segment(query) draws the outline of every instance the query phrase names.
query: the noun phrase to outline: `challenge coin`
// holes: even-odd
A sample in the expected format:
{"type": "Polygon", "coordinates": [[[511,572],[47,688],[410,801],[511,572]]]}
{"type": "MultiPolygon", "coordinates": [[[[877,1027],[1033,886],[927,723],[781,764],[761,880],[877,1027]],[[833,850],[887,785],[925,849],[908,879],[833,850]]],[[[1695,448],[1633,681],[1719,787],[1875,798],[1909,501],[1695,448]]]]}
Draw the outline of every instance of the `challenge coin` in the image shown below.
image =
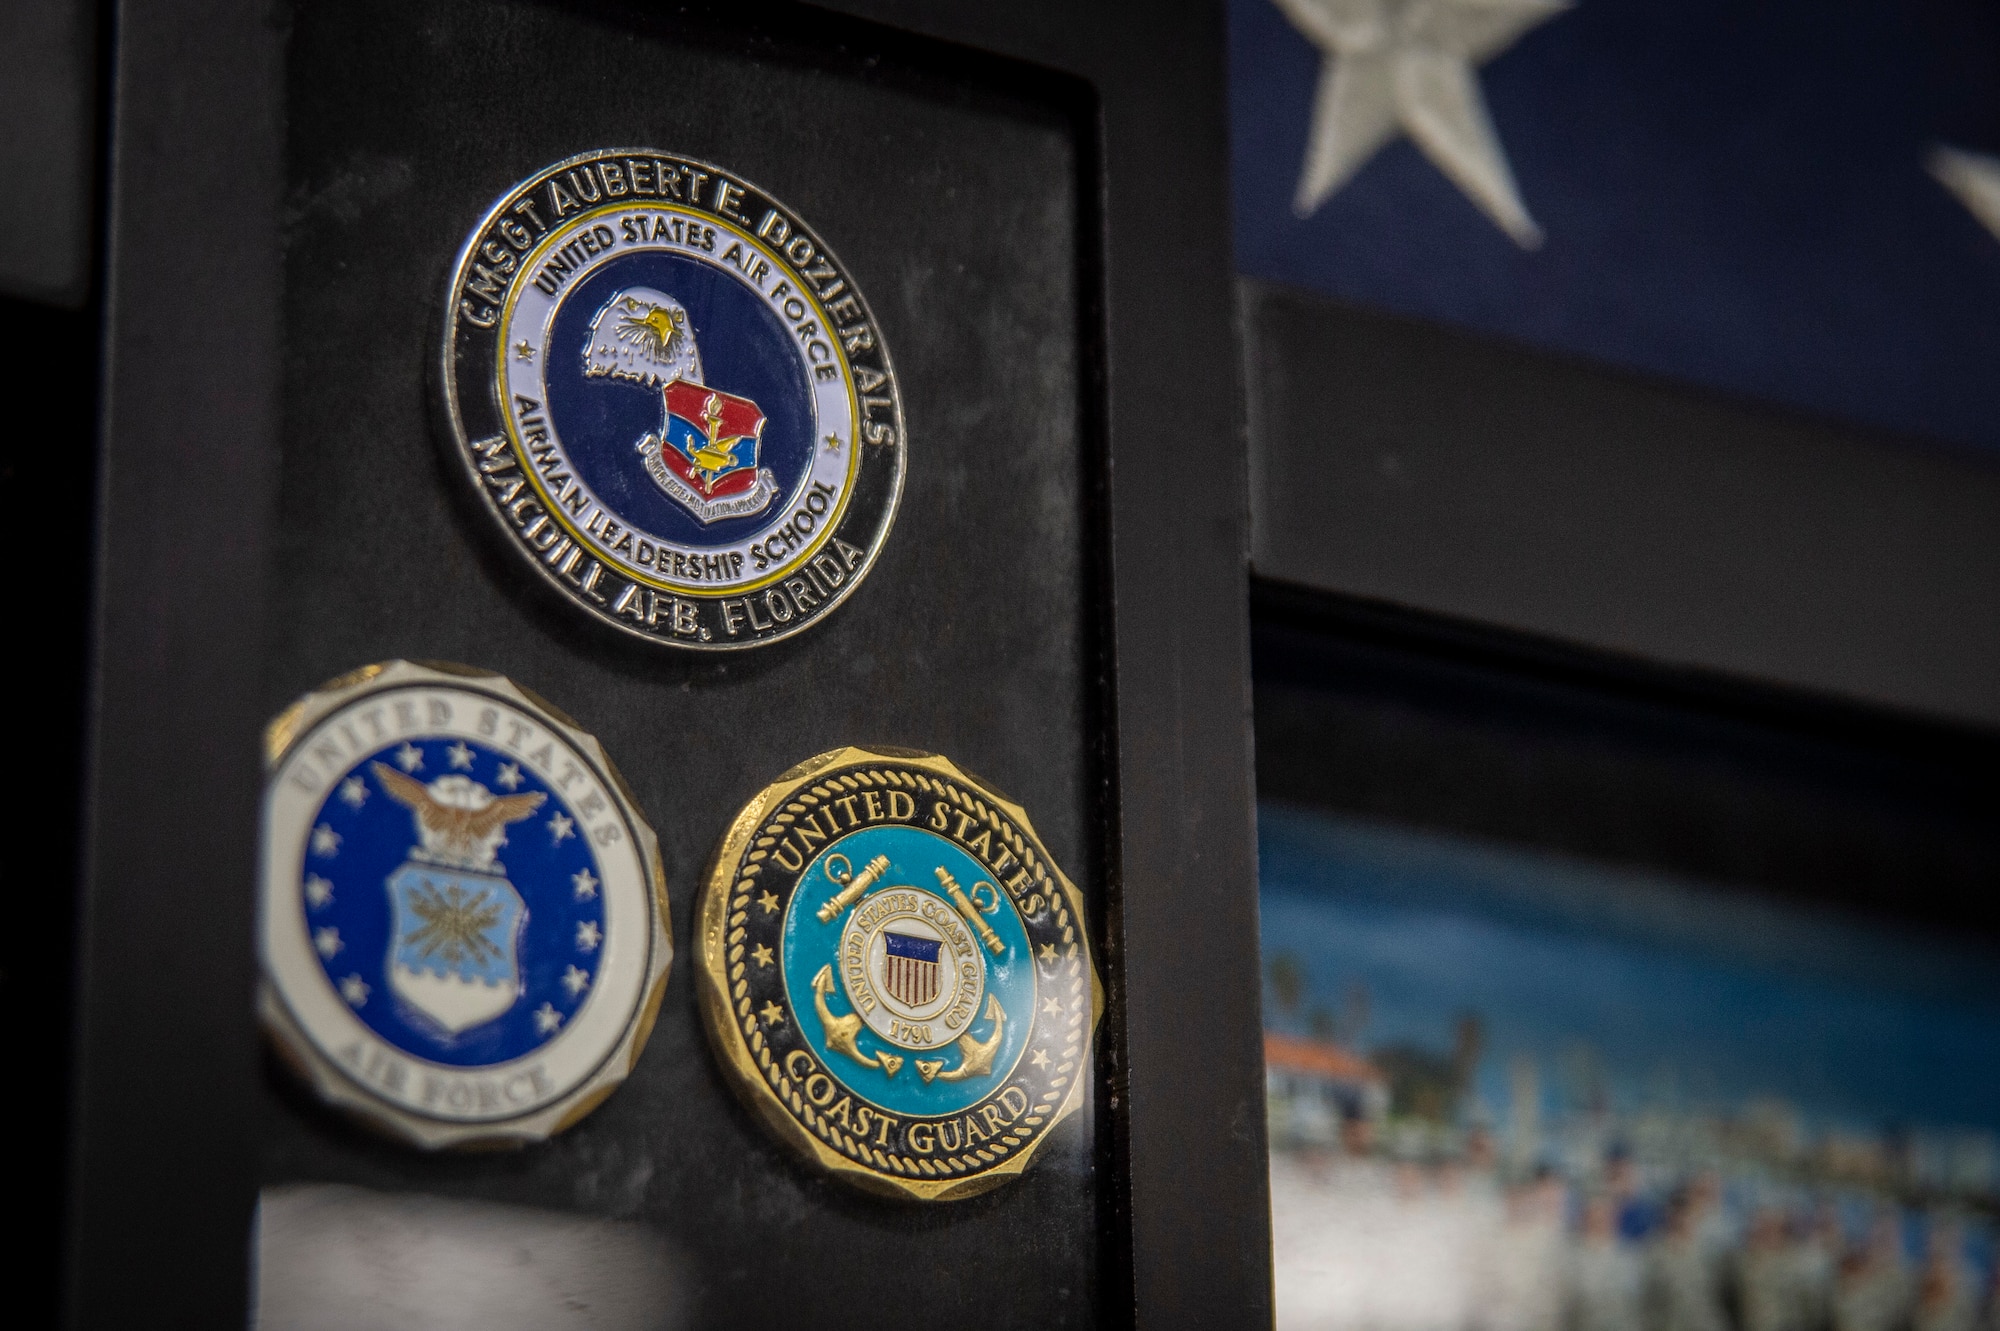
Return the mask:
{"type": "Polygon", "coordinates": [[[846,747],[792,768],[742,809],[716,853],[701,901],[699,993],[712,1045],[744,1099],[781,1140],[827,1171],[871,1192],[927,1200],[955,1199],[986,1191],[1023,1172],[1054,1126],[1083,1106],[1102,996],[1090,955],[1081,896],[1048,855],[1023,811],[940,756],[846,747]]]}
{"type": "Polygon", "coordinates": [[[551,706],[501,676],[459,666],[396,661],[362,668],[300,699],[268,727],[260,886],[261,1012],[279,1050],[323,1100],[419,1147],[519,1144],[548,1138],[587,1114],[623,1080],[646,1043],[672,959],[658,843],[599,744],[551,706]]]}
{"type": "Polygon", "coordinates": [[[507,541],[551,587],[598,620],[650,641],[708,650],[748,647],[790,636],[817,622],[850,596],[870,570],[895,516],[903,478],[905,437],[898,385],[879,327],[847,270],[798,214],[725,168],[650,149],[589,151],[541,170],[497,201],[465,240],[450,284],[441,369],[453,451],[507,541]]]}

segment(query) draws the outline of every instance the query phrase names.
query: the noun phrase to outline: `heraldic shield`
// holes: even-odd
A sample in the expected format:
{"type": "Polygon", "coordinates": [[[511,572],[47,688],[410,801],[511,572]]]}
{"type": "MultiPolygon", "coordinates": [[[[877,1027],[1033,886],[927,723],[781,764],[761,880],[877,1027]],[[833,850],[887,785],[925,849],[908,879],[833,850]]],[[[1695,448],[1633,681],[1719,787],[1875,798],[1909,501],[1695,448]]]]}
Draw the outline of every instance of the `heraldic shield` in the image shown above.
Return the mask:
{"type": "Polygon", "coordinates": [[[943,944],[939,939],[889,931],[883,934],[884,950],[881,979],[884,989],[907,1007],[917,1008],[928,1005],[938,997],[940,960],[943,944]]]}
{"type": "Polygon", "coordinates": [[[391,985],[398,995],[454,1034],[497,1018],[516,1002],[522,989],[516,945],[526,906],[516,889],[503,877],[407,861],[386,881],[392,905],[391,985]]]}
{"type": "Polygon", "coordinates": [[[769,498],[758,467],[758,452],[765,418],[754,401],[678,379],[663,388],[665,415],[661,462],[700,497],[690,507],[706,520],[705,514],[732,515],[737,507],[762,508],[769,498]]]}
{"type": "Polygon", "coordinates": [[[507,825],[530,815],[544,800],[540,793],[497,797],[483,785],[456,774],[425,784],[376,762],[372,769],[385,793],[412,810],[421,843],[386,881],[392,916],[387,974],[398,995],[453,1035],[501,1016],[523,992],[517,946],[527,906],[495,857],[507,825]]]}

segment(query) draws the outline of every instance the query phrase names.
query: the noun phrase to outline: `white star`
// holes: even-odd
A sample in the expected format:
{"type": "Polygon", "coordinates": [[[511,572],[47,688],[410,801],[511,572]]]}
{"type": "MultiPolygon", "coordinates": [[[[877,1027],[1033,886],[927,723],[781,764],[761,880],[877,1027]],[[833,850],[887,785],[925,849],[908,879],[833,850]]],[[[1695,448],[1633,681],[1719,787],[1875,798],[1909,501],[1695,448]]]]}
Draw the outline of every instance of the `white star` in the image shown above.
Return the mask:
{"type": "Polygon", "coordinates": [[[575,900],[587,900],[595,897],[598,883],[587,867],[572,876],[575,900]]]}
{"type": "Polygon", "coordinates": [[[1399,133],[1407,133],[1434,164],[1522,248],[1539,247],[1543,235],[1523,204],[1474,71],[1529,30],[1569,9],[1568,0],[1273,0],[1290,21],[1322,51],[1322,70],[1313,105],[1309,142],[1294,202],[1295,213],[1310,215],[1399,133]]]}
{"type": "Polygon", "coordinates": [[[446,752],[451,768],[458,770],[468,770],[472,768],[474,760],[474,752],[461,740],[449,747],[446,752]]]}
{"type": "Polygon", "coordinates": [[[326,824],[318,824],[312,831],[310,841],[311,849],[314,854],[324,857],[332,857],[337,853],[343,838],[326,824]]]}
{"type": "Polygon", "coordinates": [[[365,803],[369,793],[365,782],[358,776],[350,776],[340,784],[340,798],[352,808],[357,810],[365,803]]]}
{"type": "Polygon", "coordinates": [[[543,1034],[553,1033],[561,1026],[562,1015],[554,1010],[552,1004],[545,1002],[533,1013],[538,1031],[543,1034]]]}
{"type": "Polygon", "coordinates": [[[316,949],[323,957],[329,959],[343,949],[343,944],[337,928],[329,926],[314,931],[313,942],[316,949]]]}
{"type": "Polygon", "coordinates": [[[572,964],[567,968],[562,982],[573,999],[590,984],[590,977],[587,972],[572,964]]]}
{"type": "Polygon", "coordinates": [[[364,1005],[372,988],[355,972],[343,979],[339,986],[342,996],[353,1006],[357,1008],[364,1005]]]}
{"type": "Polygon", "coordinates": [[[423,767],[422,751],[407,741],[398,750],[395,755],[396,763],[407,773],[413,773],[423,767]]]}
{"type": "Polygon", "coordinates": [[[522,776],[518,765],[510,762],[501,765],[495,777],[495,783],[510,791],[514,790],[521,784],[522,776]]]}
{"type": "Polygon", "coordinates": [[[313,874],[307,876],[304,882],[304,894],[309,905],[314,909],[323,908],[333,897],[333,886],[330,881],[319,875],[313,874]]]}
{"type": "Polygon", "coordinates": [[[574,822],[559,810],[552,816],[547,825],[552,834],[555,845],[559,844],[565,839],[574,835],[574,822]]]}
{"type": "Polygon", "coordinates": [[[1927,166],[1932,175],[1948,188],[1982,225],[2000,241],[2000,157],[1975,153],[1939,144],[1929,155],[1927,166]]]}
{"type": "Polygon", "coordinates": [[[579,950],[590,952],[594,951],[601,940],[602,935],[598,925],[591,920],[578,923],[576,934],[576,944],[579,950]]]}

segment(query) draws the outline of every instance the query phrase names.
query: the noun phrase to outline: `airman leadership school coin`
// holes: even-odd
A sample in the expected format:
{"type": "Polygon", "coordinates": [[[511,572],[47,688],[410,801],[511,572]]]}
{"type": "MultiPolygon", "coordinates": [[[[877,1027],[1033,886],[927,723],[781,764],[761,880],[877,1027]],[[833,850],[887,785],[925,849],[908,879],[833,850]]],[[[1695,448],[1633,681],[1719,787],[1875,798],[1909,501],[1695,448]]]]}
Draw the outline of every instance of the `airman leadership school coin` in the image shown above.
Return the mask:
{"type": "Polygon", "coordinates": [[[362,668],[309,694],[271,722],[262,833],[260,915],[263,1019],[279,1050],[323,1100],[419,1147],[518,1144],[548,1138],[586,1115],[624,1080],[651,1031],[671,961],[666,894],[657,842],[599,744],[549,705],[500,676],[457,666],[396,661],[362,668]]]}
{"type": "Polygon", "coordinates": [[[648,149],[591,151],[541,170],[499,200],[467,237],[451,280],[441,375],[455,453],[509,542],[551,586],[599,620],[650,641],[708,650],[750,647],[798,633],[840,605],[868,573],[889,531],[901,492],[906,444],[898,384],[877,324],[846,270],[798,216],[742,178],[713,165],[648,149]]]}
{"type": "Polygon", "coordinates": [[[929,1200],[955,1199],[986,1191],[1021,1173],[1052,1128],[1083,1105],[1102,996],[1090,955],[1080,895],[1040,844],[1024,812],[941,757],[846,747],[792,768],[743,808],[709,869],[700,909],[699,991],[712,1045],[739,1092],[779,1138],[827,1171],[871,1192],[929,1200]]]}

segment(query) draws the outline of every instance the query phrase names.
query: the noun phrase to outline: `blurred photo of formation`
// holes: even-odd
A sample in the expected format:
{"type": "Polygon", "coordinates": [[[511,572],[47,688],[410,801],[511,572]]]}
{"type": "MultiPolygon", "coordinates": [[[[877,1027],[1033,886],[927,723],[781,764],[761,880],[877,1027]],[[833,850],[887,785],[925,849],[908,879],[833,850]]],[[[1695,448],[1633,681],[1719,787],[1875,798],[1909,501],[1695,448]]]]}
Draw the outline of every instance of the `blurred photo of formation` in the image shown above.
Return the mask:
{"type": "Polygon", "coordinates": [[[1266,1057],[1278,1319],[1281,1328],[1452,1331],[2000,1331],[2000,1101],[1994,1097],[2000,1020],[1992,959],[1849,924],[1812,924],[1760,903],[1742,910],[1720,897],[1502,850],[1267,806],[1263,811],[1266,1057]]]}

